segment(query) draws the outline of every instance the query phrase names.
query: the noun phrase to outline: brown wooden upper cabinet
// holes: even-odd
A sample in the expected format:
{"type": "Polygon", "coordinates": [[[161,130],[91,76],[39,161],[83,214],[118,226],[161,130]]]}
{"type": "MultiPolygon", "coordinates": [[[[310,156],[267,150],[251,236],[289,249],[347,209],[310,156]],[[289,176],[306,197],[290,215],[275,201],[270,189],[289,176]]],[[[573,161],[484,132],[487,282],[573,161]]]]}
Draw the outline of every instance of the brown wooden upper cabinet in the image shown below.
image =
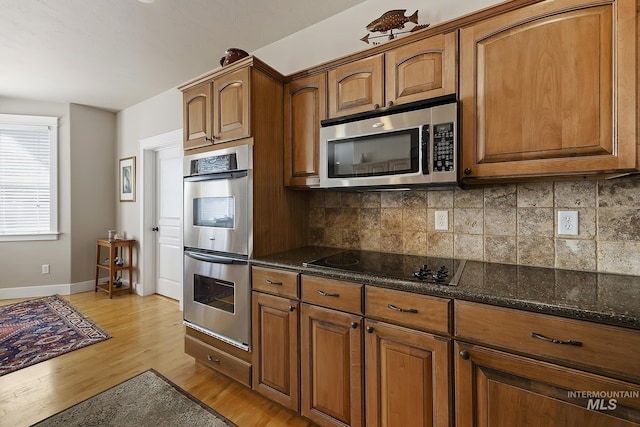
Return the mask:
{"type": "Polygon", "coordinates": [[[185,150],[210,145],[211,129],[211,109],[212,87],[212,83],[206,83],[187,90],[183,92],[183,142],[185,150]]]}
{"type": "Polygon", "coordinates": [[[326,100],[326,72],[293,80],[286,84],[284,90],[285,97],[284,104],[285,109],[284,116],[285,123],[284,148],[285,169],[284,174],[285,186],[304,187],[319,186],[319,139],[320,121],[326,119],[327,115],[326,100]]]}
{"type": "Polygon", "coordinates": [[[329,69],[329,80],[328,97],[330,118],[373,110],[385,106],[389,106],[431,98],[456,92],[456,59],[457,32],[439,34],[404,45],[388,51],[329,69]]]}
{"type": "Polygon", "coordinates": [[[247,66],[226,74],[210,79],[199,85],[183,91],[183,148],[186,150],[215,145],[251,136],[250,129],[250,119],[251,67],[247,66]]]}
{"type": "Polygon", "coordinates": [[[245,138],[250,136],[250,96],[251,90],[250,67],[246,67],[214,79],[213,86],[213,132],[214,144],[220,143],[235,139],[245,138]]]}
{"type": "Polygon", "coordinates": [[[457,32],[452,32],[445,34],[435,35],[388,51],[385,55],[386,104],[396,105],[456,93],[456,79],[457,75],[456,64],[457,42],[457,32]]]}
{"type": "Polygon", "coordinates": [[[517,178],[537,176],[562,176],[588,174],[612,174],[637,170],[636,101],[636,17],[636,0],[618,0],[587,3],[583,0],[558,0],[541,2],[487,19],[460,30],[460,98],[462,102],[462,177],[465,182],[495,178],[517,178]]]}

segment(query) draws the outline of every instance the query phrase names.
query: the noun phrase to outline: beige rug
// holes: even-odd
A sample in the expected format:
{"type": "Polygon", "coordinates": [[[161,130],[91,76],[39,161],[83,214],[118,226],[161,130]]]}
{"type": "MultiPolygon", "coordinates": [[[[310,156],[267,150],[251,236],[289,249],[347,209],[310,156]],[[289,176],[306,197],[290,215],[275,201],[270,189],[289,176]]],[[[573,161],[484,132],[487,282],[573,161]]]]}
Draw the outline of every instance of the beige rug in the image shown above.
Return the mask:
{"type": "Polygon", "coordinates": [[[192,427],[197,426],[219,427],[238,426],[204,404],[154,370],[150,369],[130,379],[73,406],[38,423],[34,426],[65,426],[115,426],[119,427],[130,426],[169,426],[173,427],[186,426],[192,427]]]}

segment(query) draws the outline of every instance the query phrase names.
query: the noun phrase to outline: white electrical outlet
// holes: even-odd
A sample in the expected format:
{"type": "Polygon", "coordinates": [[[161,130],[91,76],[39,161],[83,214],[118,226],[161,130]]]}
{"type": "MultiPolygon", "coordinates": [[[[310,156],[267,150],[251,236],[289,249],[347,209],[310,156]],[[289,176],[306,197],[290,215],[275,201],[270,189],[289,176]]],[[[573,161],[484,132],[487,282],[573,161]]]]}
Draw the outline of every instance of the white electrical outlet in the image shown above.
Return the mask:
{"type": "Polygon", "coordinates": [[[558,235],[572,235],[577,236],[579,231],[578,229],[579,225],[578,212],[576,211],[558,211],[558,235]]]}
{"type": "Polygon", "coordinates": [[[448,230],[448,211],[435,211],[435,230],[440,230],[444,231],[448,230]]]}
{"type": "Polygon", "coordinates": [[[49,274],[50,272],[50,265],[48,264],[43,264],[42,267],[42,274],[49,274]]]}

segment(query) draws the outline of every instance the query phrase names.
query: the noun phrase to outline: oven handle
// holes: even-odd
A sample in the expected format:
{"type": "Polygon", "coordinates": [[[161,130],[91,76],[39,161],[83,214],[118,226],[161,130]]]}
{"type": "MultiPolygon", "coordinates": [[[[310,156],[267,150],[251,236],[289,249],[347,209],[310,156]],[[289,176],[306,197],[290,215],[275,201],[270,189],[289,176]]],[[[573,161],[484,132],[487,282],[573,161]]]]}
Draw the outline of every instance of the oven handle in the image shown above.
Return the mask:
{"type": "Polygon", "coordinates": [[[248,176],[248,172],[246,169],[241,171],[235,171],[229,172],[208,174],[200,175],[188,176],[184,177],[184,182],[189,182],[208,181],[212,180],[235,179],[240,178],[248,176]]]}
{"type": "Polygon", "coordinates": [[[220,264],[247,265],[248,263],[247,261],[228,258],[211,255],[208,255],[185,251],[185,255],[197,260],[205,262],[220,264]]]}

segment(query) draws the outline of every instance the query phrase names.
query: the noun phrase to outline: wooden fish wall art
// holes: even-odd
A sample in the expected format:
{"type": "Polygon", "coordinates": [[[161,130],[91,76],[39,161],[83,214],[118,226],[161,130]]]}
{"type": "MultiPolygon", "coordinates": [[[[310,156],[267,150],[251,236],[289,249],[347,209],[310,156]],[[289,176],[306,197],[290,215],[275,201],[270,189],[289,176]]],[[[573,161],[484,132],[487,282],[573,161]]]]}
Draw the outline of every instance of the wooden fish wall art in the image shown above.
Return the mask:
{"type": "MultiPolygon", "coordinates": [[[[371,39],[379,38],[382,37],[388,37],[388,40],[392,40],[399,34],[417,31],[421,29],[427,28],[429,24],[420,25],[418,22],[418,10],[410,16],[405,16],[406,9],[400,10],[390,10],[369,24],[366,28],[371,33],[379,32],[382,35],[374,35],[368,34],[360,39],[369,45],[371,39]],[[394,30],[402,30],[408,22],[415,24],[415,25],[411,30],[394,33],[394,30]]],[[[372,43],[377,46],[380,42],[373,41],[372,43]]]]}

